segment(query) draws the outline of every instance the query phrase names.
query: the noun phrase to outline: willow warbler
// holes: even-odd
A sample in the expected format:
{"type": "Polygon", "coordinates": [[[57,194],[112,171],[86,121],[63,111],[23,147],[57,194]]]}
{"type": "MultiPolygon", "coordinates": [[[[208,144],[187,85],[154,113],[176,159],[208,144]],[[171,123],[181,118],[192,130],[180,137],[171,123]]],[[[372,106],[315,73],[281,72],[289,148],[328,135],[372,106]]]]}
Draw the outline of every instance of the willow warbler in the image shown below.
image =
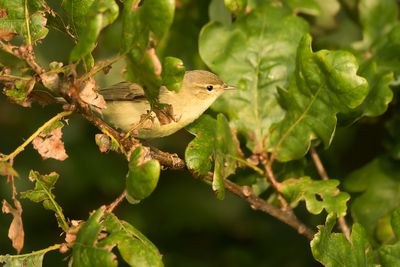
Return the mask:
{"type": "Polygon", "coordinates": [[[159,92],[159,102],[171,106],[172,121],[166,123],[159,119],[151,109],[150,104],[145,96],[143,89],[140,85],[127,82],[121,82],[109,88],[102,89],[98,92],[103,95],[107,103],[107,107],[102,112],[104,120],[115,127],[127,132],[130,130],[133,136],[146,139],[167,136],[172,134],[196,120],[224,91],[235,88],[226,84],[217,76],[210,72],[202,70],[186,71],[183,79],[182,86],[179,92],[169,91],[166,87],[162,86],[159,92]]]}

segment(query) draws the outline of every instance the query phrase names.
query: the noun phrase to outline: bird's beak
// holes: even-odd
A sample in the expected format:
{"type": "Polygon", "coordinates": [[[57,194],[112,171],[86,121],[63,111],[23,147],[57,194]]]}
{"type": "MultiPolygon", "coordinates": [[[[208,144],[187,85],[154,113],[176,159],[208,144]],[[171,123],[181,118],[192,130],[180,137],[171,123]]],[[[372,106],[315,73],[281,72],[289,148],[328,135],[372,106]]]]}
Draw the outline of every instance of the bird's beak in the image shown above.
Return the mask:
{"type": "Polygon", "coordinates": [[[223,87],[224,90],[235,90],[238,89],[234,86],[228,85],[229,84],[224,84],[223,87]]]}

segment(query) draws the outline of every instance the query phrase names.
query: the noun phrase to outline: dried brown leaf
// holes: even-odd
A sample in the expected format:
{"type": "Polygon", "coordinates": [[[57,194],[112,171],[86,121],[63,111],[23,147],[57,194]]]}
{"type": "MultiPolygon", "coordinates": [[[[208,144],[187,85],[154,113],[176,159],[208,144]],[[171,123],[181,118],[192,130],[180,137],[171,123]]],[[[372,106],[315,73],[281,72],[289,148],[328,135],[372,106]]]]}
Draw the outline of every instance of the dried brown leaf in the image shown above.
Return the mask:
{"type": "Polygon", "coordinates": [[[64,144],[61,139],[62,135],[61,127],[59,127],[46,134],[42,134],[35,138],[32,143],[34,147],[39,153],[43,159],[53,158],[61,161],[65,160],[68,156],[65,150],[64,144]]]}
{"type": "Polygon", "coordinates": [[[22,218],[22,207],[20,203],[17,199],[14,199],[14,203],[15,207],[14,209],[6,200],[3,200],[2,211],[3,213],[10,214],[14,217],[11,223],[9,228],[8,235],[9,238],[12,242],[13,247],[17,250],[18,254],[20,253],[24,245],[24,232],[22,218]]]}
{"type": "Polygon", "coordinates": [[[10,31],[4,29],[0,29],[0,38],[5,41],[10,41],[16,34],[16,32],[10,31]]]}
{"type": "Polygon", "coordinates": [[[98,108],[102,109],[106,108],[106,103],[102,95],[99,94],[96,90],[96,82],[93,78],[89,78],[89,80],[85,82],[81,87],[80,85],[80,91],[79,96],[81,100],[88,104],[92,105],[98,108]]]}

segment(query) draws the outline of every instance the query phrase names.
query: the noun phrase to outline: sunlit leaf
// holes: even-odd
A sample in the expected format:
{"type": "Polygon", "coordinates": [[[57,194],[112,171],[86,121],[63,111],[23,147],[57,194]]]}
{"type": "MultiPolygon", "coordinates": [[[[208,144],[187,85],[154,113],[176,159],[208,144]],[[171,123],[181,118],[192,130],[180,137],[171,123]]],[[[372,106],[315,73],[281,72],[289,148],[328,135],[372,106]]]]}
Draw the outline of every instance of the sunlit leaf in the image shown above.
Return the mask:
{"type": "MultiPolygon", "coordinates": [[[[66,8],[74,19],[78,19],[74,26],[75,26],[78,36],[78,42],[71,52],[70,55],[70,61],[74,62],[90,56],[97,44],[97,40],[101,30],[113,22],[117,18],[119,9],[114,0],[103,0],[95,1],[90,5],[89,5],[91,1],[83,1],[72,0],[66,1],[65,6],[70,8],[66,8]],[[84,8],[79,9],[79,5],[84,8]],[[83,13],[86,9],[87,13],[83,13]]],[[[90,68],[91,64],[86,67],[90,68]]]]}
{"type": "Polygon", "coordinates": [[[352,228],[351,240],[347,240],[343,233],[332,233],[332,230],[335,224],[336,219],[334,214],[329,214],[326,220],[326,224],[318,227],[319,231],[311,242],[311,248],[314,258],[327,267],[343,267],[366,266],[372,267],[377,265],[374,264],[374,256],[372,248],[368,241],[363,227],[359,224],[354,224],[352,228]]]}
{"type": "Polygon", "coordinates": [[[339,118],[350,123],[364,116],[373,117],[381,115],[387,110],[389,104],[393,98],[393,93],[390,85],[394,80],[393,73],[389,72],[385,72],[379,71],[377,65],[375,61],[369,61],[362,66],[360,71],[360,75],[364,77],[368,80],[369,87],[369,91],[368,95],[363,103],[358,107],[349,113],[344,115],[339,118]]]}
{"type": "Polygon", "coordinates": [[[279,191],[292,202],[292,205],[297,206],[298,202],[302,200],[306,202],[306,206],[308,211],[314,214],[320,214],[324,208],[329,213],[333,213],[343,217],[346,213],[347,208],[346,204],[350,197],[346,192],[342,192],[338,189],[339,181],[335,180],[311,180],[310,177],[303,177],[298,179],[291,178],[282,182],[279,191]]]}
{"type": "Polygon", "coordinates": [[[282,119],[284,112],[278,104],[276,98],[277,86],[285,87],[288,83],[288,76],[293,72],[297,45],[301,38],[308,30],[307,23],[302,19],[293,15],[289,9],[264,4],[238,19],[231,26],[225,26],[217,22],[211,22],[202,29],[199,41],[199,48],[201,57],[211,70],[217,73],[227,83],[239,87],[237,91],[223,94],[212,107],[217,111],[228,115],[231,126],[246,138],[247,146],[254,152],[261,152],[264,148],[271,124],[282,119]]]}
{"type": "Polygon", "coordinates": [[[177,92],[181,89],[182,82],[185,72],[185,67],[183,64],[182,60],[172,57],[166,57],[163,62],[162,80],[162,84],[168,88],[170,90],[177,92]]]}
{"type": "Polygon", "coordinates": [[[123,23],[122,44],[122,52],[127,53],[127,78],[144,86],[146,94],[151,101],[155,101],[158,95],[158,91],[161,84],[161,64],[154,50],[162,39],[171,25],[174,17],[175,4],[174,0],[145,0],[142,5],[136,7],[137,1],[131,0],[124,1],[123,23]]]}
{"type": "Polygon", "coordinates": [[[330,144],[336,129],[337,119],[337,113],[346,113],[361,105],[368,93],[368,84],[365,79],[357,75],[358,66],[355,57],[350,53],[343,51],[334,51],[322,50],[314,53],[311,49],[311,37],[307,34],[302,40],[298,49],[295,74],[287,90],[280,87],[279,91],[281,104],[287,111],[284,119],[271,128],[270,149],[280,161],[288,161],[304,157],[311,145],[311,140],[321,139],[327,148],[330,144]]]}
{"type": "Polygon", "coordinates": [[[139,147],[134,151],[132,153],[131,158],[129,164],[129,169],[126,180],[126,185],[127,199],[132,203],[136,203],[149,196],[153,192],[157,185],[160,174],[160,163],[156,160],[147,158],[146,153],[143,147],[139,147]]]}

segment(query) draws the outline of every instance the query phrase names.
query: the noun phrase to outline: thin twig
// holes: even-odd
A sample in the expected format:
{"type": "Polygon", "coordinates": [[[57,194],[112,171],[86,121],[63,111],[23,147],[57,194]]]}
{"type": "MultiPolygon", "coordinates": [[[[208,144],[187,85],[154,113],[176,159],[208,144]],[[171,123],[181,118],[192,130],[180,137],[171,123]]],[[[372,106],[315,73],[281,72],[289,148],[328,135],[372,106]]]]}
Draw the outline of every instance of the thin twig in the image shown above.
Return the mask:
{"type": "Polygon", "coordinates": [[[0,255],[0,262],[2,262],[6,261],[10,259],[20,259],[37,255],[44,254],[50,251],[59,249],[62,245],[63,244],[56,244],[54,245],[53,245],[44,249],[36,251],[34,251],[30,253],[15,255],[0,255]]]}
{"type": "Polygon", "coordinates": [[[112,213],[115,208],[124,200],[126,196],[126,192],[125,191],[121,193],[120,196],[119,196],[111,203],[107,206],[106,205],[106,209],[105,212],[108,213],[112,213]]]}
{"type": "Polygon", "coordinates": [[[101,71],[110,67],[111,65],[120,60],[126,55],[124,54],[118,54],[118,55],[110,59],[101,61],[92,68],[91,70],[80,77],[80,80],[85,80],[89,78],[90,77],[92,77],[97,73],[101,71]]]}
{"type": "MultiPolygon", "coordinates": [[[[242,187],[229,180],[225,179],[224,181],[226,189],[241,198],[248,202],[253,209],[262,211],[272,216],[285,223],[296,230],[300,234],[306,237],[310,240],[312,240],[314,236],[315,232],[302,223],[292,212],[284,211],[278,208],[273,205],[268,203],[263,199],[256,196],[249,190],[244,190],[244,187],[242,187]]],[[[208,175],[201,178],[212,183],[213,175],[208,175]]]]}
{"type": "Polygon", "coordinates": [[[12,159],[25,149],[26,145],[27,146],[39,135],[48,127],[56,121],[57,121],[64,117],[68,116],[72,114],[72,111],[64,111],[59,113],[45,123],[32,134],[24,143],[19,146],[11,153],[2,158],[0,158],[0,160],[5,161],[12,159]]]}
{"type": "Polygon", "coordinates": [[[317,152],[316,152],[315,148],[311,148],[310,151],[311,156],[315,166],[322,180],[329,180],[329,177],[323,165],[317,152]]]}
{"type": "MultiPolygon", "coordinates": [[[[329,180],[329,177],[326,171],[318,154],[315,149],[316,148],[311,148],[310,151],[311,156],[315,166],[322,180],[329,180]]],[[[340,228],[342,232],[345,236],[347,240],[350,240],[350,236],[351,232],[349,227],[346,221],[344,216],[338,218],[338,223],[340,228]]]]}
{"type": "Polygon", "coordinates": [[[279,202],[280,202],[281,207],[283,210],[293,212],[285,198],[280,194],[280,185],[277,181],[273,172],[272,167],[272,161],[268,161],[267,155],[266,154],[262,154],[261,156],[260,154],[260,160],[264,167],[266,175],[266,178],[271,184],[275,190],[275,193],[279,202]]]}

